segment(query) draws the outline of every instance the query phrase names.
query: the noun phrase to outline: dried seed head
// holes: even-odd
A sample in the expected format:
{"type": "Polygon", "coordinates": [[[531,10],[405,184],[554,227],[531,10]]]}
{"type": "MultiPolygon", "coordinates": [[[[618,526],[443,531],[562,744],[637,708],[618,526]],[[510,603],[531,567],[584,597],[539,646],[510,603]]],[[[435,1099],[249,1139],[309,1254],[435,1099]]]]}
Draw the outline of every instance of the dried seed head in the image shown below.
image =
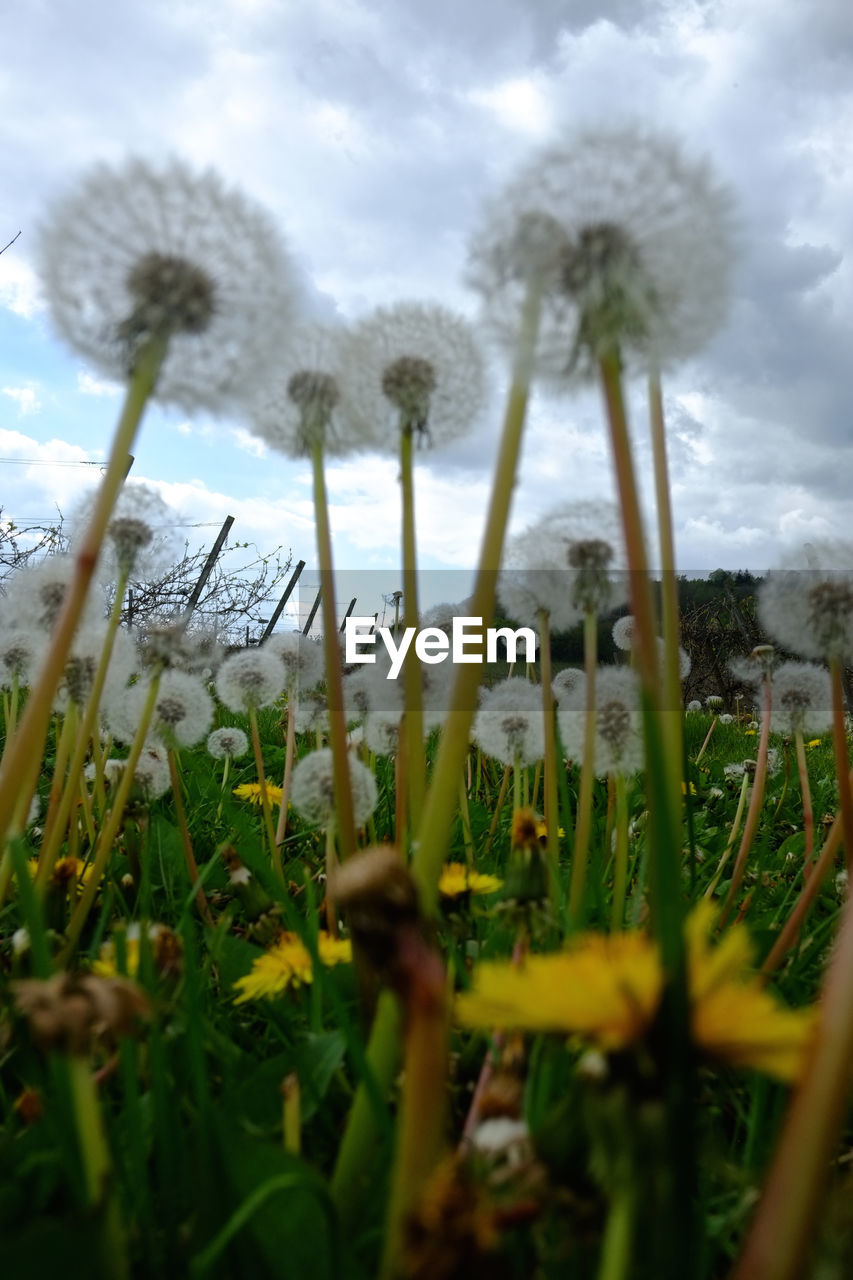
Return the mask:
{"type": "Polygon", "coordinates": [[[427,431],[430,398],[436,387],[436,377],[434,368],[430,361],[416,356],[404,355],[395,360],[387,366],[382,376],[381,384],[384,394],[400,411],[405,431],[427,431]]]}
{"type": "Polygon", "coordinates": [[[117,1039],[134,1033],[140,1020],[150,1015],[150,1002],[144,992],[134,983],[122,978],[104,978],[89,974],[72,974],[63,972],[46,979],[29,979],[12,982],[11,987],[16,1007],[27,1020],[32,1037],[42,1051],[55,1050],[77,1055],[86,1055],[96,1039],[114,1043],[117,1039]]]}
{"type": "Polygon", "coordinates": [[[293,374],[287,383],[287,394],[300,411],[302,426],[303,450],[310,453],[313,441],[324,439],[332,414],[340,399],[338,380],[330,374],[302,369],[293,374]]]}
{"type": "Polygon", "coordinates": [[[215,311],[215,287],[207,273],[189,261],[178,256],[151,251],[136,261],[128,273],[127,288],[135,304],[133,312],[119,325],[119,334],[132,348],[154,336],[166,338],[175,333],[201,334],[208,328],[215,311]]]}

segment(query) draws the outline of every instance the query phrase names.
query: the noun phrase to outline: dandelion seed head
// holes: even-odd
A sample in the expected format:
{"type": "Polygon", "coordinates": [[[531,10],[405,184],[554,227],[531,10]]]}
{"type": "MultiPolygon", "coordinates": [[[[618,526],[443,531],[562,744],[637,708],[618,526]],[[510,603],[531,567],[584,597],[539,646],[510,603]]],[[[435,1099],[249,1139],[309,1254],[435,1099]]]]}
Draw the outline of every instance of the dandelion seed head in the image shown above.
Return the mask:
{"type": "Polygon", "coordinates": [[[284,674],[281,663],[274,653],[263,647],[235,652],[224,659],[219,669],[216,680],[216,693],[227,709],[237,713],[272,705],[284,689],[284,674]]]}
{"type": "Polygon", "coordinates": [[[237,191],[228,188],[213,171],[195,172],[176,158],[159,167],[135,157],[118,166],[98,165],[82,175],[69,193],[54,206],[42,228],[40,238],[41,273],[55,326],[63,338],[106,376],[122,379],[133,369],[142,345],[150,338],[168,339],[168,347],[154,394],[189,411],[222,409],[237,403],[274,362],[299,304],[299,285],[276,227],[265,211],[237,191]]]}
{"type": "Polygon", "coordinates": [[[322,680],[324,664],[322,647],[298,631],[274,634],[264,642],[262,649],[275,655],[284,668],[285,686],[289,695],[310,691],[322,680]]]}
{"type": "Polygon", "coordinates": [[[557,673],[552,682],[553,695],[558,704],[563,700],[576,692],[585,688],[586,677],[583,670],[576,668],[567,668],[557,673]]]}
{"type": "Polygon", "coordinates": [[[544,731],[540,691],[528,681],[517,677],[512,677],[498,683],[481,694],[480,705],[473,722],[473,737],[483,751],[506,765],[520,764],[527,765],[544,758],[544,731]]]}
{"type": "MultiPolygon", "coordinates": [[[[638,679],[635,672],[625,667],[599,667],[596,673],[594,692],[595,733],[594,768],[597,777],[611,772],[629,775],[643,768],[644,759],[638,679]]],[[[558,719],[563,746],[568,759],[580,761],[583,757],[587,710],[587,686],[579,684],[558,704],[558,719]]]]}
{"type": "Polygon", "coordinates": [[[809,544],[786,559],[780,567],[767,575],[759,591],[759,615],[763,625],[773,638],[793,652],[808,658],[827,660],[849,661],[853,655],[853,543],[823,541],[809,544]]]}
{"type": "Polygon", "coordinates": [[[212,758],[222,760],[240,758],[247,753],[249,746],[248,738],[244,731],[235,726],[227,726],[213,731],[207,738],[207,749],[212,758]]]}
{"type": "Polygon", "coordinates": [[[774,670],[771,709],[771,730],[785,734],[799,733],[820,736],[830,729],[832,722],[832,699],[829,672],[824,668],[810,663],[786,662],[781,664],[774,670]]]}
{"type": "Polygon", "coordinates": [[[549,614],[551,628],[556,631],[570,630],[588,611],[607,612],[624,602],[628,591],[625,553],[618,510],[613,504],[590,500],[566,504],[552,510],[520,534],[509,540],[498,582],[498,595],[505,613],[519,623],[530,625],[543,610],[549,614]]]}
{"type": "Polygon", "coordinates": [[[661,366],[693,354],[712,336],[725,317],[733,253],[731,197],[712,178],[706,166],[687,160],[675,138],[632,127],[588,129],[544,149],[518,173],[490,205],[470,249],[469,282],[482,295],[484,324],[503,348],[514,349],[523,299],[531,280],[537,280],[544,296],[536,360],[539,373],[560,384],[570,377],[590,377],[604,355],[617,352],[631,364],[661,366]]]}
{"type": "Polygon", "coordinates": [[[348,381],[354,414],[360,435],[368,447],[399,453],[401,433],[412,433],[420,445],[441,446],[474,427],[486,400],[485,364],[472,328],[465,319],[440,306],[405,302],[379,309],[354,327],[349,344],[348,381]]]}
{"type": "Polygon", "coordinates": [[[276,374],[261,383],[250,405],[249,429],[272,448],[294,458],[310,458],[318,446],[326,457],[341,456],[363,446],[352,417],[350,390],[346,376],[345,331],[341,325],[301,325],[292,331],[281,351],[276,374]]]}
{"type": "MultiPolygon", "coordinates": [[[[293,770],[291,788],[292,804],[302,819],[310,825],[326,827],[335,814],[333,761],[331,749],[323,748],[304,757],[293,770]]],[[[353,803],[353,816],[357,828],[365,824],[376,806],[378,796],[375,780],[371,771],[359,761],[350,757],[348,761],[353,803]]]]}
{"type": "Polygon", "coordinates": [[[633,615],[625,615],[614,622],[612,632],[613,640],[616,647],[623,651],[630,652],[633,648],[636,636],[636,621],[633,615]]]}
{"type": "MultiPolygon", "coordinates": [[[[162,498],[156,489],[144,482],[126,482],[120,492],[107,527],[101,553],[101,570],[105,578],[114,579],[121,575],[133,581],[152,581],[161,576],[179,559],[182,545],[177,530],[177,514],[162,498]]],[[[97,498],[97,493],[86,496],[71,516],[71,547],[76,548],[84,537],[97,498]]]]}

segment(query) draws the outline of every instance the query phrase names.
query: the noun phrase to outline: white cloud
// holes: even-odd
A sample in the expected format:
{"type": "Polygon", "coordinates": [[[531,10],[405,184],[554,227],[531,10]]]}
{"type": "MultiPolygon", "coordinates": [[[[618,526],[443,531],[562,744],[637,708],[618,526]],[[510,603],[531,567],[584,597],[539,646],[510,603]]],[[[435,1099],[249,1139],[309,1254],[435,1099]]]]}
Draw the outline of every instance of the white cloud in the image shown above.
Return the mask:
{"type": "Polygon", "coordinates": [[[116,383],[99,379],[86,372],[80,371],[77,375],[77,388],[80,394],[99,397],[120,395],[122,388],[116,383]]]}
{"type": "Polygon", "coordinates": [[[33,384],[21,387],[2,387],[2,393],[10,398],[17,404],[19,415],[24,416],[37,413],[41,410],[42,406],[33,384]]]}
{"type": "Polygon", "coordinates": [[[33,318],[44,306],[38,279],[27,261],[14,253],[18,245],[14,245],[0,256],[0,306],[25,319],[33,318]]]}
{"type": "Polygon", "coordinates": [[[532,77],[521,76],[504,81],[491,88],[470,90],[466,95],[469,101],[492,112],[501,124],[510,129],[535,138],[543,137],[553,125],[553,114],[548,98],[547,85],[532,77]]]}

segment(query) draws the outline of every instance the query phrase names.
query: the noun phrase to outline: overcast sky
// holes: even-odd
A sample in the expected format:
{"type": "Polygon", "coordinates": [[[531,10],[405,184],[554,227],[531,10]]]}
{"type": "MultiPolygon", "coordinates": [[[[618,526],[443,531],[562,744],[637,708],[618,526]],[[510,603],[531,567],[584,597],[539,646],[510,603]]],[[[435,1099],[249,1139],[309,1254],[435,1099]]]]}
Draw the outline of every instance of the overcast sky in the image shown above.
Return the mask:
{"type": "MultiPolygon", "coordinates": [[[[53,463],[103,458],[117,411],[119,396],[52,335],[32,266],[36,224],[49,201],[92,161],[180,153],[196,164],[212,164],[276,214],[321,308],[355,318],[380,303],[417,299],[441,302],[476,317],[477,303],[464,287],[465,247],[482,205],[535,149],[578,125],[638,120],[676,131],[689,153],[706,157],[735,192],[740,250],[729,324],[700,358],[669,377],[666,389],[679,563],[684,569],[767,568],[788,546],[853,531],[853,278],[853,7],[848,0],[268,0],[31,0],[6,16],[0,88],[0,245],[22,232],[0,261],[0,505],[19,521],[50,516],[95,480],[97,468],[8,462],[14,458],[53,463]]],[[[239,423],[150,411],[137,447],[134,475],[157,485],[197,536],[213,535],[226,513],[237,516],[233,537],[288,547],[312,564],[314,546],[308,469],[269,455],[239,423]]],[[[474,436],[419,460],[417,495],[420,548],[425,566],[463,569],[475,563],[506,377],[496,362],[492,413],[474,436]]],[[[597,398],[590,394],[562,402],[534,401],[512,522],[518,530],[560,500],[611,495],[612,484],[597,398]]],[[[328,469],[338,563],[388,574],[388,592],[398,585],[396,467],[388,460],[359,458],[328,469]]],[[[640,459],[649,470],[641,386],[631,394],[640,459]]]]}

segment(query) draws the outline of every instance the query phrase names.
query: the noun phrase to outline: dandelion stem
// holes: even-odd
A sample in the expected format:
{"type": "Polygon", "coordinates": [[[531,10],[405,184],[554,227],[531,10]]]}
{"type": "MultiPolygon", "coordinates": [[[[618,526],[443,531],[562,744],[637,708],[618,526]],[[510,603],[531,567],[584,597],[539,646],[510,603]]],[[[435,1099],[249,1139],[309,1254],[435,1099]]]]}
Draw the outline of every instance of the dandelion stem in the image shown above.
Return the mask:
{"type": "Polygon", "coordinates": [[[60,958],[66,964],[73,954],[98,890],[100,881],[106,869],[116,836],[122,821],[125,807],[134,781],[134,772],[141,756],[159,690],[159,672],[151,681],[134,738],[117,787],[109,813],[100,828],[93,859],[91,873],[84,887],[66,932],[66,943],[60,958]]]}
{"type": "MultiPolygon", "coordinates": [[[[541,308],[541,287],[531,283],[526,297],[498,458],[471,606],[471,616],[481,617],[487,627],[494,615],[497,573],[499,569],[521,447],[541,308]]],[[[413,873],[421,894],[422,908],[429,916],[436,911],[438,882],[447,847],[457,798],[457,779],[467,753],[476,692],[483,671],[482,663],[459,664],[451,698],[451,709],[446,720],[416,842],[413,873]]]]}
{"type": "Polygon", "coordinates": [[[818,857],[814,863],[791,913],[782,928],[777,939],[762,966],[761,973],[767,979],[777,969],[795,943],[803,923],[827,875],[833,866],[842,841],[842,822],[838,815],[834,821],[818,857]]]}
{"type": "MultiPolygon", "coordinates": [[[[803,1275],[813,1233],[824,1202],[824,1188],[849,1096],[850,1063],[853,1058],[853,896],[848,896],[824,981],[819,1006],[819,1019],[803,1078],[793,1098],[754,1220],[732,1280],[792,1280],[803,1275]]],[[[816,866],[803,893],[820,878],[816,866]]]]}
{"type": "Polygon", "coordinates": [[[725,849],[720,859],[713,877],[704,894],[705,899],[712,897],[734,847],[742,820],[749,788],[749,774],[745,771],[743,776],[737,808],[725,849]]]}
{"type": "Polygon", "coordinates": [[[276,847],[279,850],[286,833],[290,791],[295,749],[295,707],[290,704],[295,695],[291,694],[285,711],[286,721],[285,760],[282,788],[282,795],[275,835],[276,847]]]}
{"type": "MultiPolygon", "coordinates": [[[[493,487],[471,609],[472,616],[481,616],[486,627],[494,614],[496,583],[522,440],[540,318],[542,290],[540,281],[530,283],[524,307],[493,487]]],[[[413,876],[420,890],[422,910],[429,916],[436,912],[441,867],[445,860],[457,797],[458,777],[468,750],[476,691],[483,668],[476,662],[459,667],[422,818],[415,842],[413,876]]],[[[332,1189],[340,1212],[346,1194],[355,1194],[357,1173],[374,1147],[377,1125],[361,1081],[339,1151],[332,1189]]],[[[388,1089],[398,1058],[397,1015],[394,1000],[380,1000],[367,1051],[367,1062],[383,1095],[388,1089]]],[[[349,1221],[359,1207],[360,1197],[346,1208],[349,1221]]]]}
{"type": "Polygon", "coordinates": [[[719,917],[718,929],[724,928],[743,878],[746,862],[758,825],[764,793],[767,770],[767,759],[769,742],[771,702],[771,686],[769,678],[765,676],[764,683],[761,731],[751,798],[743,834],[736,859],[729,890],[719,917]]]}
{"type": "Polygon", "coordinates": [[[587,610],[584,621],[584,645],[586,702],[583,759],[581,765],[569,902],[569,915],[573,928],[582,928],[585,917],[585,905],[594,782],[596,715],[597,615],[593,610],[587,610]]]}
{"type": "MultiPolygon", "coordinates": [[[[549,615],[545,609],[539,611],[543,719],[544,723],[544,812],[546,827],[547,851],[552,880],[558,866],[559,854],[558,828],[559,824],[559,810],[557,773],[558,765],[554,716],[555,712],[553,695],[549,615]]],[[[556,899],[557,885],[552,883],[551,890],[552,902],[556,899]]]]}
{"type": "Polygon", "coordinates": [[[804,854],[803,863],[804,873],[808,875],[814,851],[814,817],[809,777],[802,731],[798,728],[795,732],[795,748],[803,808],[804,842],[804,854]]]}
{"type": "Polygon", "coordinates": [[[627,887],[628,852],[628,819],[627,782],[624,774],[618,773],[614,776],[615,798],[616,847],[615,852],[613,894],[611,909],[611,930],[615,932],[621,930],[623,925],[627,887]]]}
{"type": "MultiPolygon", "coordinates": [[[[421,666],[411,646],[405,657],[403,666],[406,728],[404,739],[407,762],[410,828],[413,832],[417,830],[422,814],[425,790],[425,769],[423,698],[421,666]]],[[[408,427],[402,431],[401,442],[402,537],[404,605],[404,628],[417,628],[419,624],[413,471],[413,429],[408,427]]],[[[404,834],[401,830],[396,837],[402,848],[404,834]]]]}
{"type": "Polygon", "coordinates": [[[76,556],[74,574],[64,600],[39,677],[32,689],[15,734],[0,766],[0,837],[5,837],[20,793],[26,789],[29,803],[34,790],[48,729],[53,698],[60,681],[77,625],[81,617],[105,532],[127,470],[127,460],[147,402],[154,388],[166,350],[166,339],[154,338],[140,350],[128,387],[125,402],[113,441],[105,473],[96,498],[89,523],[76,556]]]}
{"type": "Polygon", "coordinates": [[[265,770],[258,727],[256,707],[250,705],[248,714],[253,752],[258,779],[259,792],[265,832],[270,854],[273,872],[282,886],[284,885],[284,873],[280,854],[272,821],[271,808],[266,782],[265,770]]]}
{"type": "MultiPolygon", "coordinates": [[[[122,605],[127,584],[127,573],[122,573],[116,585],[115,597],[96,671],[82,721],[77,729],[74,750],[68,770],[64,789],[54,822],[45,825],[45,834],[40,851],[37,882],[42,893],[53,868],[63,835],[67,828],[72,806],[81,789],[83,768],[87,751],[95,729],[98,709],[114,647],[115,638],[120,622],[122,605]]],[[[74,713],[72,704],[68,714],[74,713]]]]}
{"type": "Polygon", "coordinates": [[[318,555],[321,583],[321,597],[328,706],[330,744],[332,751],[336,820],[342,859],[346,860],[355,852],[356,842],[351,785],[349,770],[346,727],[340,658],[337,636],[337,614],[327,492],[324,472],[322,443],[317,443],[312,450],[314,504],[318,555]]]}
{"type": "Polygon", "coordinates": [[[844,698],[841,662],[834,657],[829,663],[832,689],[833,719],[833,743],[836,773],[839,791],[839,804],[842,822],[843,840],[846,864],[849,872],[853,867],[853,798],[849,777],[849,763],[844,711],[844,698]]]}
{"type": "Polygon", "coordinates": [[[202,919],[212,928],[214,923],[203,887],[200,881],[198,868],[194,853],[181,792],[182,782],[175,752],[170,747],[167,754],[177,822],[181,837],[186,867],[191,886],[197,886],[195,898],[202,919]]]}
{"type": "Polygon", "coordinates": [[[92,1208],[100,1208],[102,1215],[102,1233],[101,1247],[103,1251],[104,1273],[119,1280],[129,1275],[129,1271],[115,1187],[111,1179],[112,1169],[110,1155],[90,1065],[87,1059],[74,1053],[62,1058],[66,1069],[79,1146],[87,1205],[92,1208]]]}
{"type": "Polygon", "coordinates": [[[672,788],[680,791],[682,779],[683,745],[682,701],[679,662],[680,627],[671,499],[669,479],[662,391],[659,372],[655,370],[649,377],[649,402],[659,544],[661,559],[661,620],[664,645],[663,670],[662,730],[666,747],[666,761],[673,771],[672,788]]]}

